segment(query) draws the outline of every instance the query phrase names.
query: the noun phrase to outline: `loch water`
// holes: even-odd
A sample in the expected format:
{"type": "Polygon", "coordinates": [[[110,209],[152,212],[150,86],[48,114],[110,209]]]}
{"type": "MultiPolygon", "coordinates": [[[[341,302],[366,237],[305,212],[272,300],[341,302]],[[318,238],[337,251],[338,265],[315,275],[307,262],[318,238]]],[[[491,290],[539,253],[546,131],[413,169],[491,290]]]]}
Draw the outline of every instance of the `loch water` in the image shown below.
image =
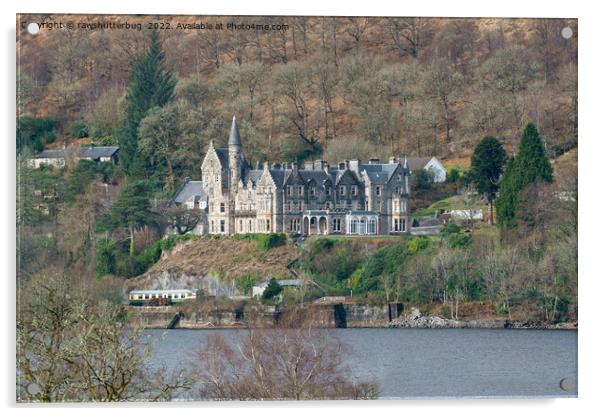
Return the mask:
{"type": "MultiPolygon", "coordinates": [[[[354,380],[376,380],[380,386],[381,399],[468,398],[504,398],[577,397],[577,330],[489,329],[324,329],[351,348],[344,360],[354,380]],[[561,379],[566,379],[562,386],[570,388],[566,391],[560,387],[561,379]]],[[[168,370],[190,365],[207,336],[218,331],[228,339],[238,339],[245,334],[243,329],[208,329],[196,330],[177,329],[173,330],[145,330],[146,334],[156,340],[150,366],[165,366],[168,370]]],[[[190,400],[198,399],[193,391],[185,397],[190,400]]]]}

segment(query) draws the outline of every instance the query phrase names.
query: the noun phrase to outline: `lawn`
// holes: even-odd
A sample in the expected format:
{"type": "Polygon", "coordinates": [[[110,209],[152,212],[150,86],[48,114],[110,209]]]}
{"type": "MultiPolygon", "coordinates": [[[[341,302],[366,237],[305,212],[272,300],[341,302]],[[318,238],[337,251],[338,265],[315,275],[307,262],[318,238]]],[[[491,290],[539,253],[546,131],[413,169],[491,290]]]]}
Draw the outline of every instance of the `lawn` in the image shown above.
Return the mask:
{"type": "Polygon", "coordinates": [[[428,207],[416,210],[412,215],[412,217],[416,217],[433,216],[439,210],[463,210],[470,209],[475,210],[480,209],[487,210],[487,205],[482,203],[478,198],[472,197],[467,197],[464,195],[455,195],[435,202],[428,207]]]}

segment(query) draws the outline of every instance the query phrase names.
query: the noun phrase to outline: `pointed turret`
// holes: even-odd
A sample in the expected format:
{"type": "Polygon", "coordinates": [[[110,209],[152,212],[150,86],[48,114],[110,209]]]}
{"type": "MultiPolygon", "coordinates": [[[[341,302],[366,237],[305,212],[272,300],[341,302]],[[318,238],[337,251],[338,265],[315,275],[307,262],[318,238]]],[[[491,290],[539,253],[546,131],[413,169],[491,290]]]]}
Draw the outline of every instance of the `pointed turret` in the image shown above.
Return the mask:
{"type": "Polygon", "coordinates": [[[231,128],[229,138],[228,145],[230,146],[234,145],[235,146],[241,146],[241,143],[239,129],[236,120],[236,118],[237,117],[233,116],[231,128]]]}
{"type": "Polygon", "coordinates": [[[235,192],[236,186],[242,178],[244,161],[243,162],[242,148],[239,131],[235,116],[233,116],[232,124],[228,144],[228,150],[230,174],[229,182],[232,187],[232,192],[235,192]]]}

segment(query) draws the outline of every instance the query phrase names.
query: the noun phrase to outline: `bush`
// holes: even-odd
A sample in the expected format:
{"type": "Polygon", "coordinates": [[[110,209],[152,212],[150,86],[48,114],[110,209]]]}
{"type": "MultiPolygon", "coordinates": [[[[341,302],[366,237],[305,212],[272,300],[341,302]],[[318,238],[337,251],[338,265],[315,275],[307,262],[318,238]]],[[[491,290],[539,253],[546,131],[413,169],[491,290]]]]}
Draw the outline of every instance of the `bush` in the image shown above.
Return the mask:
{"type": "Polygon", "coordinates": [[[472,240],[472,236],[470,234],[466,234],[456,233],[457,234],[452,234],[446,237],[446,240],[450,246],[450,247],[455,248],[462,248],[466,247],[471,244],[472,240]]]}
{"type": "Polygon", "coordinates": [[[96,245],[96,254],[93,266],[93,270],[96,276],[99,277],[109,274],[115,274],[116,268],[116,246],[114,242],[108,239],[99,239],[96,245]]]}
{"type": "Polygon", "coordinates": [[[88,126],[85,122],[81,121],[78,121],[72,124],[71,131],[72,137],[76,138],[80,138],[87,137],[89,134],[89,130],[88,126]]]}
{"type": "Polygon", "coordinates": [[[421,170],[414,171],[411,177],[412,185],[413,190],[426,190],[431,189],[434,181],[434,176],[432,172],[424,169],[419,169],[421,170]]]}
{"type": "Polygon", "coordinates": [[[267,286],[262,295],[261,299],[262,303],[265,303],[271,300],[282,292],[282,286],[275,280],[277,279],[272,278],[269,282],[267,286]]]}
{"type": "Polygon", "coordinates": [[[452,234],[456,234],[460,232],[461,231],[460,227],[456,224],[454,223],[450,223],[441,228],[439,232],[440,235],[444,237],[452,234]]]}
{"type": "Polygon", "coordinates": [[[446,178],[446,182],[451,183],[456,183],[460,181],[460,171],[456,168],[452,168],[449,172],[446,178]]]}
{"type": "Polygon", "coordinates": [[[430,247],[430,241],[427,237],[419,236],[415,236],[410,239],[407,244],[407,249],[408,253],[413,254],[426,250],[430,247]]]}
{"type": "Polygon", "coordinates": [[[236,234],[231,238],[247,240],[251,241],[255,241],[257,249],[261,251],[267,251],[273,248],[284,244],[287,240],[287,235],[284,233],[247,233],[245,234],[236,234]]]}

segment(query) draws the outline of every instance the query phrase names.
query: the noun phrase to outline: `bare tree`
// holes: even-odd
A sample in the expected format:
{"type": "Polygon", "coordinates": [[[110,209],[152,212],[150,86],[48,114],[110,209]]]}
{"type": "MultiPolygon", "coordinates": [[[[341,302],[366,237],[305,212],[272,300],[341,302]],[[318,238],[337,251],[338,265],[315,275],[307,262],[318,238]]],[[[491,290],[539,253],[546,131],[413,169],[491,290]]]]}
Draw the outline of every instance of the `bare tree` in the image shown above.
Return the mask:
{"type": "Polygon", "coordinates": [[[211,335],[199,353],[201,397],[216,400],[266,400],[348,399],[377,398],[379,388],[372,382],[352,383],[345,375],[348,371],[343,364],[343,360],[348,351],[346,346],[323,331],[305,325],[299,328],[283,327],[271,329],[251,329],[243,339],[230,340],[219,334],[211,335]]]}
{"type": "Polygon", "coordinates": [[[417,58],[419,53],[432,35],[432,22],[427,18],[411,17],[413,18],[393,18],[387,19],[389,30],[393,44],[393,49],[402,57],[408,55],[417,58]]]}
{"type": "Polygon", "coordinates": [[[123,312],[118,306],[107,302],[93,303],[80,283],[59,272],[49,272],[40,275],[31,281],[27,289],[21,292],[18,302],[17,331],[17,378],[18,400],[47,402],[70,401],[112,401],[145,400],[150,401],[169,400],[182,391],[190,388],[190,380],[179,370],[170,375],[163,369],[152,371],[148,366],[152,345],[143,337],[140,327],[127,327],[120,323],[123,312]]]}

